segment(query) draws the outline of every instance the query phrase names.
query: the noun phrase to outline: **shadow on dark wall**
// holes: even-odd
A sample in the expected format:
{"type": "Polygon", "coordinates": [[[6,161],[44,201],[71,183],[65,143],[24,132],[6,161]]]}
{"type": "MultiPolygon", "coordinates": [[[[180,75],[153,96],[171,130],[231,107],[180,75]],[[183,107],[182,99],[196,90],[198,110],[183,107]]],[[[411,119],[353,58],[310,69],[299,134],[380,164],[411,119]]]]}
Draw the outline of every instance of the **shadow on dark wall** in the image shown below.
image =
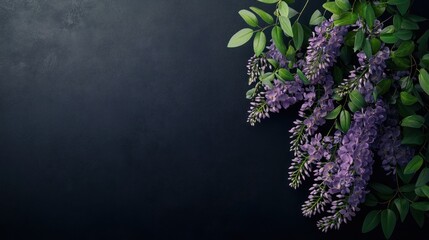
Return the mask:
{"type": "MultiPolygon", "coordinates": [[[[252,4],[259,5],[256,1],[208,1],[76,0],[72,1],[16,0],[0,0],[0,239],[296,239],[381,239],[381,231],[366,235],[360,235],[361,215],[340,230],[324,234],[318,231],[314,221],[301,216],[300,207],[306,196],[306,190],[293,191],[287,185],[287,171],[290,161],[289,132],[295,113],[282,113],[254,128],[245,123],[248,103],[244,97],[247,88],[245,64],[251,52],[250,46],[236,50],[227,49],[226,44],[230,36],[244,25],[236,12],[252,4]]],[[[393,239],[428,235],[429,230],[417,230],[411,218],[409,223],[399,227],[393,239]]],[[[428,17],[426,1],[417,0],[414,7],[415,12],[428,17]]],[[[311,1],[311,10],[323,1],[311,1]]]]}

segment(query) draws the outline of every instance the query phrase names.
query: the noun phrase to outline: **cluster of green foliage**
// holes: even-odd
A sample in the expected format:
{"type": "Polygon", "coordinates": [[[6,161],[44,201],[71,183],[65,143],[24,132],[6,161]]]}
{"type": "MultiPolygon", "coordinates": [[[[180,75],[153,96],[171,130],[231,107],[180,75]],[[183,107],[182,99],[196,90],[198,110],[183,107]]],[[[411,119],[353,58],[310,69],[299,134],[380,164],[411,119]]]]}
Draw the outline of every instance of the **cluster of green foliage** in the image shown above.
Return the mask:
{"type": "MultiPolygon", "coordinates": [[[[394,78],[382,79],[376,87],[374,98],[382,97],[397,108],[402,118],[401,122],[402,144],[414,146],[417,150],[415,157],[403,168],[398,167],[394,177],[395,181],[371,184],[372,191],[367,195],[365,205],[374,209],[367,214],[362,227],[362,232],[366,233],[380,225],[386,238],[390,238],[398,221],[403,222],[409,214],[421,228],[424,224],[425,217],[429,211],[429,75],[429,53],[428,49],[429,31],[419,36],[419,23],[427,19],[409,13],[410,0],[381,0],[377,1],[357,0],[341,0],[329,1],[323,4],[324,13],[318,10],[313,13],[308,25],[298,22],[309,1],[307,0],[302,10],[298,12],[289,6],[295,0],[259,0],[259,2],[276,6],[272,14],[259,8],[252,7],[248,10],[242,10],[238,13],[249,26],[237,32],[229,41],[228,47],[238,47],[248,42],[253,38],[253,48],[256,56],[263,56],[267,43],[267,32],[271,32],[271,38],[277,48],[290,62],[290,70],[279,68],[274,59],[267,59],[275,71],[261,74],[259,81],[266,85],[271,85],[274,78],[289,81],[294,79],[294,75],[298,75],[303,82],[309,81],[299,68],[291,71],[297,52],[304,52],[311,32],[310,26],[318,25],[325,19],[325,15],[330,13],[336,26],[354,25],[359,19],[368,29],[376,29],[376,19],[383,23],[383,29],[377,34],[366,30],[350,31],[345,38],[345,44],[341,51],[340,62],[333,68],[333,76],[337,83],[341,83],[351,69],[354,53],[362,51],[369,57],[378,52],[382,45],[389,46],[391,54],[387,64],[390,71],[408,71],[408,75],[400,79],[400,90],[393,87],[394,78]]],[[[331,112],[325,119],[336,121],[336,128],[346,132],[351,124],[350,112],[355,112],[364,107],[365,101],[360,93],[355,90],[349,93],[346,101],[331,112]]],[[[251,89],[248,93],[249,98],[253,97],[256,89],[251,89]]],[[[336,96],[337,101],[344,101],[344,96],[336,96]]]]}

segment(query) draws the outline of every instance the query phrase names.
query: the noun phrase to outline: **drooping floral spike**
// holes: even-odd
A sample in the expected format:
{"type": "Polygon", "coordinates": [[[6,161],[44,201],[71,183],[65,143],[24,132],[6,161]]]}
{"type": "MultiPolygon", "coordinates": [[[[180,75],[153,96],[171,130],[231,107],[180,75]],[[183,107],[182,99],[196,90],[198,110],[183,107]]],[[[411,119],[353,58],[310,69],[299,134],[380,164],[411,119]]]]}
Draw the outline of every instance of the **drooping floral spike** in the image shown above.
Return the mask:
{"type": "Polygon", "coordinates": [[[332,214],[323,218],[318,222],[318,226],[322,231],[326,231],[331,228],[339,228],[340,224],[351,220],[351,219],[359,209],[359,205],[364,202],[367,191],[367,185],[372,173],[372,166],[374,161],[371,147],[378,136],[378,132],[379,126],[387,119],[387,112],[386,107],[383,101],[379,100],[374,107],[368,107],[361,111],[355,113],[351,127],[342,140],[341,145],[337,152],[337,156],[334,163],[325,165],[326,169],[322,170],[327,173],[323,178],[323,182],[328,188],[328,194],[337,199],[332,201],[330,210],[327,211],[332,214]]]}
{"type": "Polygon", "coordinates": [[[261,75],[267,70],[271,70],[271,66],[267,61],[265,57],[257,57],[254,55],[248,60],[247,69],[247,74],[249,78],[248,83],[250,85],[256,82],[261,75]]]}
{"type": "Polygon", "coordinates": [[[324,77],[331,69],[330,68],[335,64],[340,53],[340,49],[344,41],[344,37],[348,31],[348,27],[342,26],[338,27],[333,25],[333,20],[325,20],[321,25],[316,27],[311,38],[309,40],[309,45],[307,49],[307,54],[305,60],[306,60],[303,71],[312,84],[323,83],[324,77]]]}
{"type": "Polygon", "coordinates": [[[249,124],[253,126],[258,122],[265,118],[269,118],[269,108],[266,102],[265,96],[265,92],[261,91],[263,92],[259,92],[252,102],[250,104],[250,108],[248,112],[249,114],[247,121],[249,124]]]}
{"type": "Polygon", "coordinates": [[[291,165],[289,173],[290,187],[297,188],[305,177],[310,175],[309,174],[312,170],[312,165],[317,164],[317,161],[321,159],[312,159],[314,153],[312,150],[320,147],[316,146],[312,146],[318,141],[312,141],[310,140],[321,125],[325,124],[327,114],[334,109],[334,103],[332,98],[334,81],[331,76],[328,75],[324,77],[325,84],[323,85],[324,93],[316,103],[316,93],[314,85],[306,88],[306,92],[304,95],[304,101],[299,112],[299,116],[304,120],[297,120],[294,122],[295,126],[289,131],[292,133],[291,150],[294,154],[294,158],[291,165]]]}
{"type": "MultiPolygon", "coordinates": [[[[367,102],[373,102],[373,95],[374,87],[383,79],[386,66],[386,62],[390,56],[390,52],[389,48],[385,47],[374,55],[374,56],[370,58],[367,64],[367,71],[364,75],[359,81],[359,90],[364,97],[367,102]]],[[[359,53],[358,55],[361,66],[364,66],[367,61],[367,56],[363,53],[359,53]]]]}
{"type": "Polygon", "coordinates": [[[390,52],[389,48],[385,47],[378,52],[368,60],[368,59],[364,52],[361,52],[357,54],[358,59],[360,66],[351,71],[350,71],[348,79],[345,79],[343,83],[339,87],[337,93],[341,96],[345,96],[349,92],[355,89],[358,89],[368,103],[374,102],[374,94],[373,96],[374,87],[378,83],[383,79],[385,73],[386,63],[390,56],[390,52]]]}
{"type": "Polygon", "coordinates": [[[377,141],[376,149],[379,157],[382,161],[382,166],[387,174],[395,174],[397,166],[404,167],[413,157],[415,153],[415,149],[405,145],[401,145],[401,136],[400,127],[398,119],[398,114],[394,110],[390,108],[388,114],[388,118],[381,128],[381,133],[377,141]]]}

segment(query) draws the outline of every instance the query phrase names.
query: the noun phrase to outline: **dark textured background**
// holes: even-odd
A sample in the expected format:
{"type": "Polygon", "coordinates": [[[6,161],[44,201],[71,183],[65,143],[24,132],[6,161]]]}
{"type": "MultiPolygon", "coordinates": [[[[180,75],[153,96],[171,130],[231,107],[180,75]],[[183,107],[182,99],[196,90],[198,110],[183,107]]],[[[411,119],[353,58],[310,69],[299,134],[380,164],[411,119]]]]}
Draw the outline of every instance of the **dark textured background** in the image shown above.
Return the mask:
{"type": "MultiPolygon", "coordinates": [[[[238,10],[255,3],[255,1],[202,0],[0,0],[0,239],[298,239],[363,239],[369,235],[360,235],[360,217],[340,231],[322,235],[316,228],[314,222],[301,216],[300,205],[305,199],[307,190],[294,191],[287,187],[287,170],[290,160],[288,131],[295,113],[283,113],[253,129],[245,124],[248,102],[243,98],[246,88],[245,63],[251,52],[250,46],[236,50],[225,49],[230,36],[244,25],[237,14],[238,10]]],[[[403,236],[395,235],[396,240],[413,232],[417,236],[423,233],[411,224],[400,227],[403,236]]],[[[424,1],[419,0],[415,9],[422,14],[426,11],[424,1]]],[[[312,8],[323,1],[312,1],[312,8]]],[[[371,238],[381,237],[378,230],[371,238]]]]}

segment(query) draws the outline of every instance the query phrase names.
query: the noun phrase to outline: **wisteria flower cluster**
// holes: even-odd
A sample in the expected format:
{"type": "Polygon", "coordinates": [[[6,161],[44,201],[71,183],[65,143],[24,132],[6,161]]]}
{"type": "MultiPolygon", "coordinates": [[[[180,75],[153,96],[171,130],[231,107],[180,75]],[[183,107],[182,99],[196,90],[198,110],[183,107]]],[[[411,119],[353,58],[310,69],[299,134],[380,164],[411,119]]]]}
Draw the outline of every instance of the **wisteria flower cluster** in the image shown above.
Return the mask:
{"type": "Polygon", "coordinates": [[[428,47],[429,31],[421,34],[419,23],[427,19],[410,13],[411,0],[341,0],[329,1],[323,4],[323,13],[317,9],[312,15],[308,25],[300,24],[300,19],[309,4],[307,0],[299,13],[290,6],[295,0],[257,0],[273,7],[271,12],[255,7],[238,12],[249,27],[238,31],[228,43],[228,47],[238,47],[253,39],[254,54],[248,62],[248,82],[251,88],[246,95],[251,102],[247,122],[253,126],[273,114],[299,104],[297,118],[291,131],[290,148],[293,154],[289,171],[290,187],[299,188],[305,180],[311,182],[308,199],[302,205],[302,215],[309,217],[318,216],[317,227],[323,231],[338,229],[341,225],[350,221],[363,209],[367,214],[362,226],[363,234],[380,226],[386,238],[391,238],[398,221],[403,222],[409,214],[421,228],[429,210],[429,55],[428,47]],[[267,39],[268,32],[271,38],[267,39]]]}

